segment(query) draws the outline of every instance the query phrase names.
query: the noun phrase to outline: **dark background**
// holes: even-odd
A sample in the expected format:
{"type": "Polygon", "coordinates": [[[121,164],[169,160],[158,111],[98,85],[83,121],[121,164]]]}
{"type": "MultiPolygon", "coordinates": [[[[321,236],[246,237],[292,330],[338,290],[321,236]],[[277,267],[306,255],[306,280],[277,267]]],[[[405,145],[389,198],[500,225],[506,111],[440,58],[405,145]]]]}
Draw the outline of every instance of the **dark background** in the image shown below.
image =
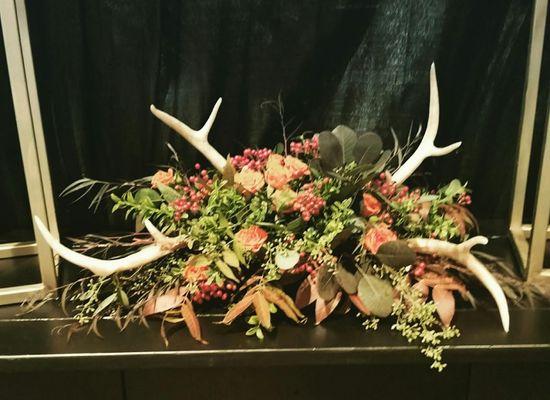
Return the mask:
{"type": "MultiPolygon", "coordinates": [[[[189,145],[154,119],[147,109],[151,102],[195,127],[201,126],[218,96],[225,99],[210,138],[221,153],[237,153],[246,146],[273,146],[282,138],[277,114],[260,104],[281,94],[292,130],[319,131],[343,123],[357,129],[376,129],[391,146],[390,126],[404,139],[412,123],[414,130],[427,119],[430,63],[436,62],[440,90],[441,120],[437,144],[443,146],[462,139],[464,145],[456,154],[424,162],[430,184],[443,184],[456,177],[468,182],[474,193],[474,211],[484,223],[485,232],[501,233],[506,230],[521,108],[532,9],[530,0],[505,1],[331,0],[322,1],[264,0],[109,1],[27,0],[27,8],[37,81],[55,194],[81,176],[105,180],[131,179],[154,173],[156,165],[167,163],[170,154],[164,142],[170,141],[191,167],[200,157],[189,145]]],[[[63,235],[128,228],[118,216],[111,216],[107,205],[94,215],[85,200],[73,205],[70,198],[57,199],[59,225],[63,235]]],[[[547,73],[541,81],[541,98],[547,99],[547,73]]],[[[537,138],[541,137],[544,116],[539,112],[537,138]]]]}

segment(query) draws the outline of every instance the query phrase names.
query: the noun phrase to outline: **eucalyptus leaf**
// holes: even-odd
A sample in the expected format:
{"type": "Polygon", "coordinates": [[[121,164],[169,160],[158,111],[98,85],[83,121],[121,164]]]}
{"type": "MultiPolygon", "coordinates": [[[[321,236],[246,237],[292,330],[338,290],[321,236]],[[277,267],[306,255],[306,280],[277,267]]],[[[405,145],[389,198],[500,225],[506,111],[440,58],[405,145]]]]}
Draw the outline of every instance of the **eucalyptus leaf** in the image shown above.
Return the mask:
{"type": "Polygon", "coordinates": [[[292,250],[288,250],[283,252],[278,252],[275,256],[275,263],[280,270],[288,270],[293,268],[298,262],[300,258],[300,254],[296,251],[292,250]]]}
{"type": "Polygon", "coordinates": [[[393,296],[393,288],[390,282],[381,279],[373,275],[365,274],[358,283],[358,296],[362,302],[372,314],[378,317],[387,317],[392,312],[393,296]]]}
{"type": "Polygon", "coordinates": [[[319,295],[323,300],[328,301],[332,300],[336,295],[339,291],[340,287],[335,278],[333,273],[329,269],[325,263],[318,271],[317,280],[317,290],[319,295]]]}
{"type": "Polygon", "coordinates": [[[407,245],[406,241],[400,240],[396,240],[394,241],[390,241],[385,243],[380,246],[376,254],[377,258],[384,264],[392,267],[399,268],[414,264],[416,260],[416,253],[407,245]]]}
{"type": "Polygon", "coordinates": [[[339,285],[346,293],[351,294],[357,293],[358,281],[356,275],[348,271],[342,266],[338,265],[334,274],[335,279],[339,285]]]}
{"type": "Polygon", "coordinates": [[[354,150],[356,146],[357,140],[357,135],[355,131],[348,127],[344,125],[339,125],[331,132],[338,140],[342,149],[343,159],[343,163],[346,164],[351,163],[354,159],[354,150]]]}
{"type": "Polygon", "coordinates": [[[167,202],[171,202],[176,200],[180,198],[181,194],[174,189],[168,186],[161,183],[159,183],[158,186],[159,191],[160,191],[162,196],[167,202]]]}
{"type": "Polygon", "coordinates": [[[138,190],[135,196],[135,200],[139,203],[142,203],[148,199],[152,202],[162,201],[162,198],[157,191],[154,190],[149,188],[143,188],[139,190],[138,190]]]}
{"type": "Polygon", "coordinates": [[[372,132],[368,132],[357,137],[357,142],[355,147],[353,153],[355,160],[358,164],[368,164],[372,163],[378,159],[382,150],[383,144],[381,139],[376,133],[372,132]]]}
{"type": "Polygon", "coordinates": [[[327,170],[331,170],[340,166],[343,164],[343,156],[342,147],[339,141],[333,133],[327,131],[319,133],[319,153],[322,167],[327,170]]]}

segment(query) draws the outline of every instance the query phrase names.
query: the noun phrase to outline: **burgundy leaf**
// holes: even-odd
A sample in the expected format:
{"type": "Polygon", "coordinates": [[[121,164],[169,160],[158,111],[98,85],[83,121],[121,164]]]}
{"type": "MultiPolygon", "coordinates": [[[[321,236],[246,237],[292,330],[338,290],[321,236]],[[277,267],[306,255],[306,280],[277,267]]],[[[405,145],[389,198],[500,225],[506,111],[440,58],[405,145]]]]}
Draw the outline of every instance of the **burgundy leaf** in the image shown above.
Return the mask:
{"type": "Polygon", "coordinates": [[[432,297],[436,307],[440,319],[444,326],[448,327],[451,322],[455,312],[455,300],[452,291],[438,285],[436,285],[432,291],[432,297]]]}
{"type": "Polygon", "coordinates": [[[316,300],[315,312],[316,320],[316,325],[320,324],[323,320],[327,318],[335,309],[339,303],[342,297],[342,292],[338,292],[334,298],[328,302],[324,300],[319,297],[316,300]]]}
{"type": "Polygon", "coordinates": [[[309,305],[315,301],[319,298],[319,294],[318,294],[315,282],[312,279],[309,275],[301,284],[298,289],[296,294],[295,303],[298,308],[301,309],[309,305]]]}
{"type": "Polygon", "coordinates": [[[422,280],[420,280],[413,285],[412,288],[415,289],[421,293],[423,298],[426,299],[429,295],[429,286],[422,280]]]}

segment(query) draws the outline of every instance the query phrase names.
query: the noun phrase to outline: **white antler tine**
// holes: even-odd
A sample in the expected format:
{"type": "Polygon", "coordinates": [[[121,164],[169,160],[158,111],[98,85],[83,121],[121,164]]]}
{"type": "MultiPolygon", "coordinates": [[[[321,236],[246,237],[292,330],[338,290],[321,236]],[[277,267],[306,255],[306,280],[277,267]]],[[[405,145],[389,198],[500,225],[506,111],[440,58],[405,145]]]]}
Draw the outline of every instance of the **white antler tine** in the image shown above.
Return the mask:
{"type": "Polygon", "coordinates": [[[222,98],[220,97],[215,104],[213,108],[209,117],[201,129],[198,131],[199,135],[205,138],[205,141],[208,137],[208,135],[213,124],[216,118],[217,114],[222,102],[222,98]]]}
{"type": "Polygon", "coordinates": [[[439,98],[435,66],[433,62],[430,71],[430,98],[428,120],[424,135],[417,149],[405,163],[394,172],[393,177],[393,181],[398,184],[402,183],[409,177],[410,177],[426,158],[433,156],[441,156],[450,153],[462,145],[460,141],[442,148],[435,147],[434,141],[437,134],[439,123],[439,98]]]}
{"type": "Polygon", "coordinates": [[[153,225],[148,219],[143,219],[143,223],[145,227],[154,240],[155,242],[160,243],[164,242],[168,238],[153,225]]]}
{"type": "Polygon", "coordinates": [[[488,239],[483,236],[476,236],[460,244],[455,244],[435,239],[416,238],[407,240],[410,246],[416,252],[435,255],[449,258],[463,265],[474,274],[487,289],[494,299],[497,305],[504,331],[508,333],[510,321],[508,306],[506,298],[502,289],[498,282],[490,272],[470,251],[472,247],[478,244],[488,244],[488,239]]]}
{"type": "Polygon", "coordinates": [[[424,138],[428,139],[433,143],[437,134],[439,123],[439,116],[440,112],[439,107],[439,93],[438,89],[436,72],[435,67],[435,63],[432,63],[430,70],[430,96],[429,107],[428,120],[425,133],[424,138]]]}
{"type": "Polygon", "coordinates": [[[165,237],[148,221],[148,228],[152,236],[159,234],[164,237],[161,243],[156,243],[142,247],[138,252],[132,254],[122,258],[111,260],[107,260],[99,259],[81,254],[70,249],[63,245],[55,238],[51,234],[39,218],[34,216],[35,223],[41,235],[54,252],[61,257],[74,264],[87,269],[98,276],[108,276],[114,273],[138,268],[171,253],[186,241],[182,238],[171,238],[165,237]]]}
{"type": "Polygon", "coordinates": [[[150,107],[151,112],[160,120],[175,131],[205,156],[210,162],[219,172],[223,172],[227,161],[208,141],[208,135],[217,115],[222,99],[219,98],[213,108],[209,117],[201,129],[197,131],[191,128],[176,118],[152,105],[150,107]]]}

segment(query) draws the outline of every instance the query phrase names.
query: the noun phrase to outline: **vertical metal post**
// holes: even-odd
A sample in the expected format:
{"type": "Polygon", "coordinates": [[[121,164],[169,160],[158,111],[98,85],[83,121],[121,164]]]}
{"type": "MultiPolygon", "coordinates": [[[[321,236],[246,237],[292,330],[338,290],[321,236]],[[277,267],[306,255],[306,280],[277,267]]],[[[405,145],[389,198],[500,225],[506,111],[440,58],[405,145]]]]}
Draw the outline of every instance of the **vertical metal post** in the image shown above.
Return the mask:
{"type": "MultiPolygon", "coordinates": [[[[48,164],[35,79],[24,0],[1,0],[0,5],[0,19],[5,47],[8,70],[24,170],[32,215],[36,215],[46,222],[53,234],[57,235],[57,225],[48,164]]],[[[6,304],[20,301],[32,294],[56,287],[56,280],[54,256],[49,248],[35,229],[36,244],[42,282],[39,284],[0,289],[0,304],[6,304]]]]}
{"type": "MultiPolygon", "coordinates": [[[[510,233],[519,256],[526,278],[532,279],[541,272],[542,265],[532,270],[534,259],[531,255],[532,248],[527,239],[525,229],[523,229],[523,215],[532,147],[532,143],[541,69],[545,29],[548,5],[548,0],[535,0],[534,5],[526,77],[526,82],[523,105],[517,160],[510,225],[510,233]]],[[[544,195],[545,191],[540,188],[542,174],[539,179],[539,194],[544,195]]],[[[544,234],[546,238],[546,228],[548,224],[548,216],[545,223],[544,234]]],[[[543,162],[541,168],[549,167],[543,162]]],[[[537,202],[542,207],[545,201],[537,202]]],[[[534,231],[530,242],[533,243],[534,231]]],[[[540,169],[541,175],[545,169],[540,169]]],[[[541,251],[538,245],[536,250],[541,251]]],[[[539,212],[539,217],[544,216],[539,212]]],[[[542,258],[545,253],[543,248],[542,258]]],[[[537,226],[541,227],[540,222],[537,226]]]]}

